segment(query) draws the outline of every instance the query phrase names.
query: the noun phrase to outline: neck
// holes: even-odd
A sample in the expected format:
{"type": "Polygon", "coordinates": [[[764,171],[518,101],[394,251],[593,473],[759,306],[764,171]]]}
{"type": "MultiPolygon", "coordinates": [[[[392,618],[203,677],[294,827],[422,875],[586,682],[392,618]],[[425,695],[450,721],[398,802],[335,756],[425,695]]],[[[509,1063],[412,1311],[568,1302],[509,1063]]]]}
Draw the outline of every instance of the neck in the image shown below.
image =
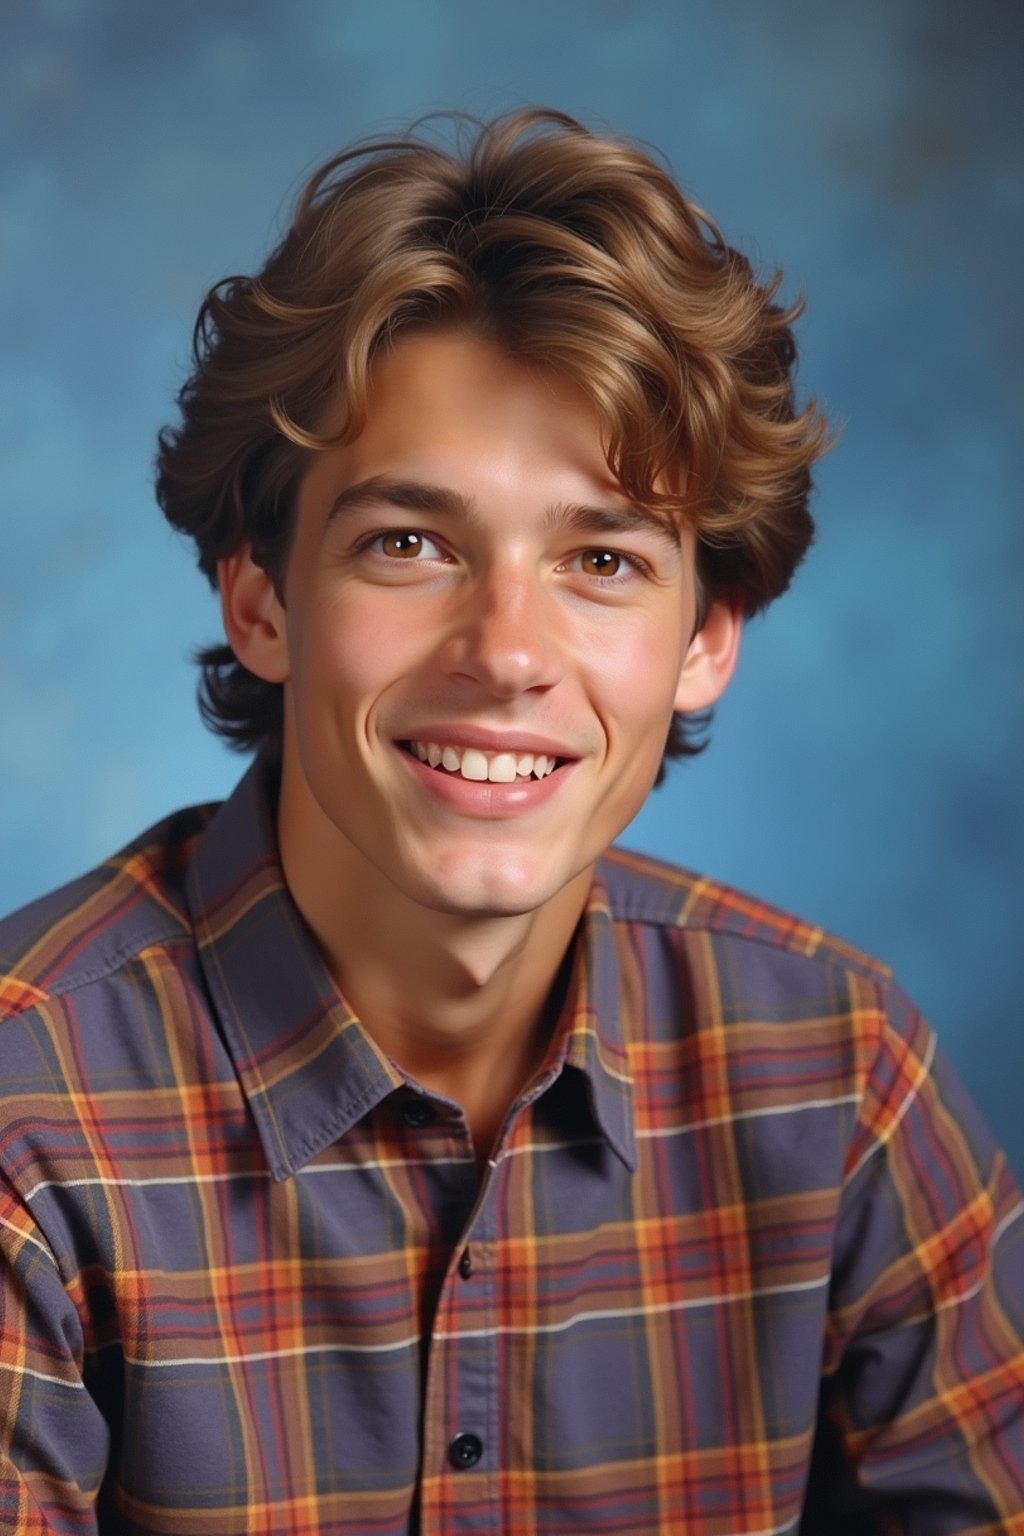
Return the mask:
{"type": "Polygon", "coordinates": [[[468,1118],[479,1162],[488,1157],[510,1104],[541,1063],[556,1019],[560,1000],[557,980],[590,889],[591,871],[586,871],[537,911],[509,916],[469,916],[429,910],[406,898],[348,844],[341,858],[331,857],[329,878],[324,878],[323,861],[310,861],[282,834],[281,855],[286,881],[340,992],[382,1052],[425,1087],[460,1104],[468,1118]]]}

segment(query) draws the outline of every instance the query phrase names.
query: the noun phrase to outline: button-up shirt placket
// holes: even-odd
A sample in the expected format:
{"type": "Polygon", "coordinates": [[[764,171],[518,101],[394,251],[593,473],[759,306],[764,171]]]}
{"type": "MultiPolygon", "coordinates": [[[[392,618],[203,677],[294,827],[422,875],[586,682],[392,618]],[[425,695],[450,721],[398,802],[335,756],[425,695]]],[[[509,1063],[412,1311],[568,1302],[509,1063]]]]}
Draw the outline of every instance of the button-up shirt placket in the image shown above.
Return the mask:
{"type": "Polygon", "coordinates": [[[457,1533],[492,1532],[501,1529],[498,1504],[501,1419],[499,1408],[499,1337],[495,1258],[497,1217],[505,1176],[499,1163],[487,1165],[475,1205],[445,1273],[429,1344],[423,1411],[423,1454],[420,1503],[420,1536],[453,1536],[457,1533]]]}

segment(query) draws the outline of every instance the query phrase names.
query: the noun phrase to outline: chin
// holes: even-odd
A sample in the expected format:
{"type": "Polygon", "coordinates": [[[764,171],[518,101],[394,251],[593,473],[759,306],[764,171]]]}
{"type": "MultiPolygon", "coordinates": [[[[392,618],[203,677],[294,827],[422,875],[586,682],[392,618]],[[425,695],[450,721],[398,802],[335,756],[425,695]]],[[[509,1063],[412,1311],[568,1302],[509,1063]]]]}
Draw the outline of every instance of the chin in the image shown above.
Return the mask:
{"type": "Polygon", "coordinates": [[[504,867],[499,860],[481,868],[449,871],[444,880],[436,877],[413,883],[419,889],[406,889],[423,907],[454,917],[488,919],[503,917],[520,917],[539,910],[554,898],[572,878],[556,881],[548,871],[542,875],[537,871],[504,867]]]}

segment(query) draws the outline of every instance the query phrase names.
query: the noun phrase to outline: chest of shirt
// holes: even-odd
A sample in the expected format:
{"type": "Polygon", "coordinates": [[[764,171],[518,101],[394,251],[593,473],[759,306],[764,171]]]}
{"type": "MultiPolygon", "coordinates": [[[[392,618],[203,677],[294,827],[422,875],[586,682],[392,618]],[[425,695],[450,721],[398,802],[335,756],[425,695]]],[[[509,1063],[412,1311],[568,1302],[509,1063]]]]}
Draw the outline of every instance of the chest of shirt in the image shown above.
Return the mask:
{"type": "Polygon", "coordinates": [[[223,1126],[218,1151],[154,1174],[126,1148],[102,1179],[64,1185],[58,1196],[68,1233],[88,1231],[95,1251],[73,1284],[86,1329],[86,1379],[100,1401],[117,1404],[116,1454],[103,1491],[123,1530],[231,1530],[229,1510],[267,1509],[268,1529],[437,1535],[474,1530],[692,1531],[785,1529],[798,1512],[815,1417],[844,1119],[831,1104],[800,1113],[683,1123],[639,1105],[636,1167],[627,1167],[594,1124],[582,1075],[568,1068],[548,1092],[513,1118],[495,1161],[478,1184],[467,1128],[455,1108],[397,1092],[292,1179],[273,1181],[243,1118],[223,1126]],[[302,1507],[317,1511],[297,1527],[302,1507]]]}

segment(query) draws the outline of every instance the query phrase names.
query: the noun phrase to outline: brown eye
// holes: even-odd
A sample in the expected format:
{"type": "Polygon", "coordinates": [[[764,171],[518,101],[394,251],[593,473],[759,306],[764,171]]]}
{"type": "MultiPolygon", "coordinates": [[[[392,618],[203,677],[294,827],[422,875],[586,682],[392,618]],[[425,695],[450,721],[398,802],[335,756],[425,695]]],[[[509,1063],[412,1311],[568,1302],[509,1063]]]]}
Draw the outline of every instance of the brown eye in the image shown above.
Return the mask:
{"type": "Polygon", "coordinates": [[[392,558],[403,559],[415,558],[422,551],[423,543],[422,536],[413,531],[393,531],[381,535],[380,544],[382,553],[392,558]]]}
{"type": "Polygon", "coordinates": [[[446,554],[431,537],[419,531],[405,528],[393,528],[373,535],[362,547],[389,561],[403,561],[409,563],[446,562],[446,554]]]}
{"type": "Polygon", "coordinates": [[[581,567],[586,574],[597,576],[614,576],[619,573],[622,563],[622,557],[613,551],[596,549],[585,551],[581,557],[581,567]]]}

